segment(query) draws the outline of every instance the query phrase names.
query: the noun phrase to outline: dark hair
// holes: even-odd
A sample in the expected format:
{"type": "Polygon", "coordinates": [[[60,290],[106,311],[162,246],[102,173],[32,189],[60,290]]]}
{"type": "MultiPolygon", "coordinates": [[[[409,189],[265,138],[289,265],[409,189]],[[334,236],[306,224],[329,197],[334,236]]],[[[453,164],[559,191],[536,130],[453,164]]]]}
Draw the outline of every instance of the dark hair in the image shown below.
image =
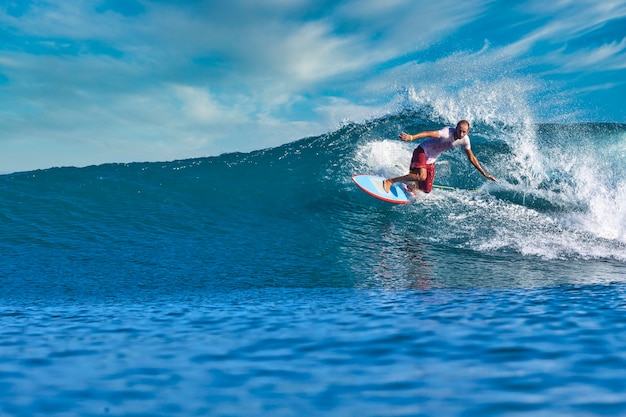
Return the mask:
{"type": "Polygon", "coordinates": [[[470,126],[470,124],[467,120],[463,119],[464,120],[460,120],[457,124],[457,126],[462,124],[466,124],[469,130],[470,126]]]}

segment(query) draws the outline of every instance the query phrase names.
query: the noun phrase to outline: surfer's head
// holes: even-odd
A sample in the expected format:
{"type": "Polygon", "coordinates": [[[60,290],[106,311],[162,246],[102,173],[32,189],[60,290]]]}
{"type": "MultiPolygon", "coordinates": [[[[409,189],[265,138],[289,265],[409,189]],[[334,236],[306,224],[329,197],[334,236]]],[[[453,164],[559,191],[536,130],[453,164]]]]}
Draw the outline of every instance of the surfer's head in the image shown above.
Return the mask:
{"type": "Polygon", "coordinates": [[[461,139],[468,134],[468,133],[470,129],[470,125],[468,121],[466,120],[462,120],[458,122],[456,127],[454,137],[455,135],[455,139],[461,139]]]}

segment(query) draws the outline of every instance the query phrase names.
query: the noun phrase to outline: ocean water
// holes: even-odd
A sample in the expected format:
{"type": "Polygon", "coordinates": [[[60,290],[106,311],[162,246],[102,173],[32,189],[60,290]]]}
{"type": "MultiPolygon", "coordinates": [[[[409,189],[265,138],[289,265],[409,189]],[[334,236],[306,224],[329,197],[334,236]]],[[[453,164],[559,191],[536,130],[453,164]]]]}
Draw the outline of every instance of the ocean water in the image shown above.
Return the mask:
{"type": "Polygon", "coordinates": [[[567,416],[626,415],[626,223],[626,125],[590,123],[541,124],[525,118],[492,118],[476,109],[471,135],[474,154],[499,183],[488,183],[470,166],[462,152],[448,151],[438,162],[436,183],[458,188],[454,191],[436,190],[405,206],[393,206],[364,195],[350,180],[354,173],[404,174],[414,145],[396,140],[398,132],[439,128],[448,122],[444,112],[427,107],[411,108],[365,123],[348,123],[334,131],[270,149],[173,162],[118,164],[15,173],[0,176],[0,415],[5,416],[435,416],[567,416]]]}

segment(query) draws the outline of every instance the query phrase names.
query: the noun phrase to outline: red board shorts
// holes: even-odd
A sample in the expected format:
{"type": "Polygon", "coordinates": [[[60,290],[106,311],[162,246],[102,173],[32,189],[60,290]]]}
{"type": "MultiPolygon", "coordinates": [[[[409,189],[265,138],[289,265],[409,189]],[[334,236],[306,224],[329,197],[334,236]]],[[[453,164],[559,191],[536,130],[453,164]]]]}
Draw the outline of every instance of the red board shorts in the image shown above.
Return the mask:
{"type": "Polygon", "coordinates": [[[414,151],[410,166],[410,173],[417,173],[417,170],[422,168],[426,169],[427,175],[426,179],[423,181],[417,181],[419,189],[426,193],[431,192],[434,180],[435,172],[435,163],[429,164],[426,163],[427,159],[426,155],[422,147],[418,146],[414,151]]]}

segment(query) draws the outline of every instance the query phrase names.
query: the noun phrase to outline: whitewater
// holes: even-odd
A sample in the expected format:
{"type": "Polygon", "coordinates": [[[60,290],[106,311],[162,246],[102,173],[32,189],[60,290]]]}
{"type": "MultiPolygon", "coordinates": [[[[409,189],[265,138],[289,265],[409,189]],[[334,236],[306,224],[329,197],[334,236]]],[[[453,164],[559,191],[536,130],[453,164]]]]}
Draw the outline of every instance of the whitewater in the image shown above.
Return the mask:
{"type": "Polygon", "coordinates": [[[0,415],[22,416],[345,415],[378,416],[459,415],[624,415],[626,386],[620,371],[626,364],[623,314],[626,306],[626,186],[625,179],[626,125],[603,123],[538,123],[526,107],[505,94],[496,104],[485,90],[479,107],[459,109],[418,89],[406,91],[407,103],[400,110],[362,122],[348,122],[326,134],[303,138],[275,148],[187,160],[56,168],[0,176],[1,283],[0,306],[0,415]],[[393,206],[364,195],[350,180],[356,174],[404,175],[415,143],[397,141],[397,133],[436,129],[454,123],[461,112],[472,122],[472,149],[485,169],[499,180],[490,184],[469,164],[463,152],[449,151],[438,160],[436,183],[457,190],[436,190],[405,206],[393,206]]]}

